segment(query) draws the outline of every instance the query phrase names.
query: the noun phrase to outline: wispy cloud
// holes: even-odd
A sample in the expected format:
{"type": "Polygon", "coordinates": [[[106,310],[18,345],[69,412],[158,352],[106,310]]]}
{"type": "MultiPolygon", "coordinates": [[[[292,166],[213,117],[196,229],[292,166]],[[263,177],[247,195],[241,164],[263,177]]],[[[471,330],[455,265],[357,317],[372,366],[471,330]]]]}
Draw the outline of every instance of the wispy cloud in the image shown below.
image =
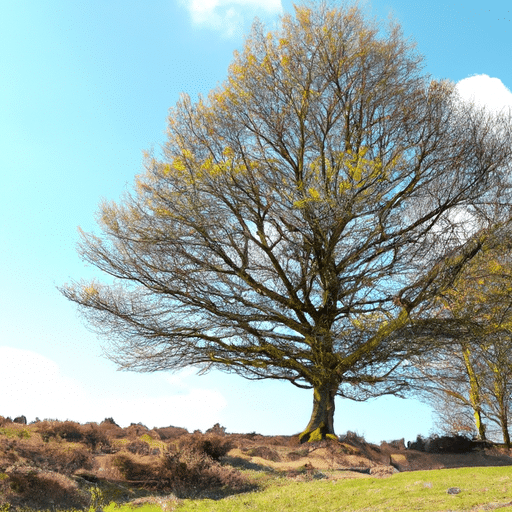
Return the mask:
{"type": "Polygon", "coordinates": [[[492,111],[498,112],[504,109],[508,108],[512,109],[512,93],[503,83],[499,78],[491,77],[485,74],[480,74],[469,77],[459,81],[456,85],[458,92],[464,100],[473,102],[477,105],[484,106],[492,111]]]}
{"type": "Polygon", "coordinates": [[[239,36],[245,31],[247,23],[252,21],[255,16],[265,17],[281,14],[283,10],[281,0],[183,0],[191,16],[192,21],[194,25],[220,31],[224,37],[228,37],[239,36]]]}
{"type": "Polygon", "coordinates": [[[122,426],[126,426],[133,422],[141,422],[150,427],[156,426],[160,427],[172,424],[192,430],[197,429],[205,430],[219,421],[220,413],[227,407],[227,402],[218,390],[192,386],[191,379],[196,374],[192,368],[175,375],[160,374],[162,392],[155,396],[148,395],[137,388],[128,388],[117,381],[123,377],[117,373],[113,374],[108,389],[97,389],[94,382],[83,384],[76,380],[64,376],[59,367],[54,361],[32,351],[16,349],[11,347],[0,347],[0,387],[2,393],[0,414],[13,417],[24,414],[30,422],[37,417],[42,419],[49,418],[63,420],[68,419],[84,423],[90,421],[100,422],[107,417],[112,417],[122,426]]]}

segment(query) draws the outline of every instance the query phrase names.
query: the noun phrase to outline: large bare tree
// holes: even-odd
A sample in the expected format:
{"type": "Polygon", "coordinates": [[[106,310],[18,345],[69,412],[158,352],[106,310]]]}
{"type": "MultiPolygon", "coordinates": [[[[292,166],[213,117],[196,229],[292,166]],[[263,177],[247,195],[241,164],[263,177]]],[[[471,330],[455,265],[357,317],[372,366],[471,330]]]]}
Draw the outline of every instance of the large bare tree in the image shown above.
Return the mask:
{"type": "Polygon", "coordinates": [[[452,283],[466,263],[486,244],[493,230],[477,230],[463,242],[451,234],[457,230],[455,213],[490,195],[500,174],[508,166],[511,153],[510,125],[506,119],[497,124],[483,113],[459,101],[452,83],[432,80],[422,72],[422,60],[396,24],[380,27],[357,8],[322,5],[295,7],[295,16],[285,15],[276,31],[267,33],[257,21],[241,53],[235,53],[226,82],[195,103],[185,95],[169,113],[168,140],[161,156],[148,155],[145,174],[137,177],[134,191],[119,203],[103,203],[100,208],[101,237],[84,233],[79,251],[84,259],[116,279],[117,284],[108,286],[95,281],[70,284],[62,288],[64,295],[77,303],[89,322],[109,341],[108,354],[122,369],[141,371],[176,370],[193,364],[205,371],[214,367],[252,379],[284,379],[299,387],[313,389],[313,413],[301,437],[302,442],[332,436],[335,395],[357,399],[400,391],[406,383],[400,375],[400,362],[418,347],[389,338],[407,323],[411,312],[452,283]]]}

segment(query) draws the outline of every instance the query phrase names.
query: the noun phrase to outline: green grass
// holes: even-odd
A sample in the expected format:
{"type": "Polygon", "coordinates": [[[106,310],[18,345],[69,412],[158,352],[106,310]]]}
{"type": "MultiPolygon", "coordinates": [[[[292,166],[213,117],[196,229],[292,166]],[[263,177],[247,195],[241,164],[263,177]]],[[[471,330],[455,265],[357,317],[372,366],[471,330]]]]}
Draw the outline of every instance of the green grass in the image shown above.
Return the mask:
{"type": "MultiPolygon", "coordinates": [[[[503,504],[512,502],[512,467],[491,467],[489,468],[469,468],[401,473],[385,479],[328,480],[305,482],[291,482],[284,484],[282,480],[271,485],[263,491],[241,495],[218,501],[208,500],[185,500],[177,507],[176,512],[236,512],[241,511],[282,512],[324,512],[349,511],[358,512],[389,511],[461,511],[478,510],[480,506],[503,504]],[[460,487],[461,493],[450,496],[446,491],[451,487],[460,487]]],[[[152,508],[143,512],[157,512],[152,508]]]]}

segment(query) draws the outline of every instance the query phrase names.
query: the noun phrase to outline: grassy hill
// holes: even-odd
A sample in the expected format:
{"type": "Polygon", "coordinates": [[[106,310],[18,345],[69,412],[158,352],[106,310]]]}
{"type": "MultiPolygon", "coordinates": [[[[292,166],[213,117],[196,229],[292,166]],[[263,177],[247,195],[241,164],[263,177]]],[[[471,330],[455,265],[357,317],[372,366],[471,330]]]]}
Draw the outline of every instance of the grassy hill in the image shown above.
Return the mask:
{"type": "Polygon", "coordinates": [[[297,436],[263,436],[256,434],[228,434],[218,425],[203,434],[175,427],[149,429],[137,423],[123,429],[110,419],[98,424],[48,420],[26,425],[0,417],[0,510],[102,510],[113,512],[111,503],[127,507],[141,506],[140,510],[197,511],[287,511],[488,510],[512,506],[512,460],[507,452],[495,447],[474,453],[452,454],[429,454],[405,449],[403,441],[374,445],[349,432],[339,440],[300,445],[297,436]]]}

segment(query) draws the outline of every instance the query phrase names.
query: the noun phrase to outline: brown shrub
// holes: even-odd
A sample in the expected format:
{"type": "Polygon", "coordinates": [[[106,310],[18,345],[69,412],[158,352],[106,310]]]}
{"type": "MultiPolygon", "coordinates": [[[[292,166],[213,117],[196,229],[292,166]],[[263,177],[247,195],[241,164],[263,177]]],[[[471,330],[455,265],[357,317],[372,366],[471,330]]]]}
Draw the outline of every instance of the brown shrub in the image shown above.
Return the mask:
{"type": "Polygon", "coordinates": [[[124,428],[125,433],[125,437],[136,439],[145,434],[149,432],[149,430],[146,426],[139,423],[138,424],[132,423],[130,426],[125,429],[124,428]]]}
{"type": "Polygon", "coordinates": [[[4,480],[3,484],[8,486],[4,493],[5,499],[11,506],[19,508],[42,509],[51,510],[60,509],[85,509],[89,504],[90,499],[88,493],[80,490],[75,482],[64,476],[56,473],[45,471],[36,471],[25,468],[20,468],[8,474],[8,479],[4,480]]]}
{"type": "Polygon", "coordinates": [[[178,441],[177,445],[179,449],[193,451],[204,454],[214,460],[218,460],[229,452],[233,446],[231,442],[227,439],[225,437],[213,434],[193,434],[188,436],[182,436],[178,441]]]}
{"type": "Polygon", "coordinates": [[[131,453],[141,455],[149,455],[151,451],[151,447],[150,446],[147,442],[141,440],[137,440],[128,444],[125,448],[131,453]]]}
{"type": "Polygon", "coordinates": [[[53,438],[60,439],[70,442],[78,442],[82,440],[83,436],[81,426],[79,423],[68,421],[61,422],[57,421],[43,421],[37,424],[36,431],[41,434],[44,441],[48,441],[53,438]]]}
{"type": "Polygon", "coordinates": [[[112,418],[108,418],[101,422],[98,427],[103,434],[109,439],[119,439],[125,437],[125,432],[123,428],[116,424],[112,418]]]}
{"type": "Polygon", "coordinates": [[[147,489],[163,492],[171,492],[181,498],[200,497],[219,497],[248,490],[254,487],[238,471],[226,466],[222,466],[204,453],[190,447],[179,448],[175,446],[155,463],[146,460],[142,460],[136,456],[125,453],[119,453],[113,459],[113,464],[125,479],[142,485],[147,489]]]}
{"type": "Polygon", "coordinates": [[[206,497],[217,498],[236,493],[247,491],[255,487],[241,473],[229,467],[221,465],[202,452],[192,449],[185,449],[181,451],[170,451],[164,455],[160,478],[162,490],[171,490],[178,498],[206,497]]]}
{"type": "Polygon", "coordinates": [[[56,471],[65,474],[71,474],[79,469],[90,469],[93,465],[93,458],[90,452],[80,445],[76,446],[63,445],[59,444],[43,445],[38,445],[31,443],[24,443],[20,442],[16,445],[15,452],[38,467],[47,470],[56,471]]]}
{"type": "Polygon", "coordinates": [[[404,437],[403,439],[390,441],[391,442],[382,441],[380,445],[381,450],[389,451],[390,449],[399,450],[404,450],[406,449],[404,437]]]}
{"type": "Polygon", "coordinates": [[[288,446],[290,440],[290,436],[273,436],[268,438],[268,440],[266,444],[274,446],[288,446]]]}
{"type": "Polygon", "coordinates": [[[222,426],[218,423],[217,423],[212,427],[210,428],[204,433],[209,434],[213,434],[221,436],[225,436],[226,434],[226,428],[222,426]]]}
{"type": "Polygon", "coordinates": [[[161,440],[165,441],[170,440],[174,440],[179,438],[185,435],[189,435],[188,429],[170,426],[169,427],[159,428],[155,428],[154,431],[157,432],[161,440]]]}
{"type": "Polygon", "coordinates": [[[111,443],[109,438],[105,431],[100,428],[97,424],[92,423],[85,425],[81,428],[83,437],[83,441],[93,452],[97,450],[104,453],[111,453],[112,449],[111,443]]]}

